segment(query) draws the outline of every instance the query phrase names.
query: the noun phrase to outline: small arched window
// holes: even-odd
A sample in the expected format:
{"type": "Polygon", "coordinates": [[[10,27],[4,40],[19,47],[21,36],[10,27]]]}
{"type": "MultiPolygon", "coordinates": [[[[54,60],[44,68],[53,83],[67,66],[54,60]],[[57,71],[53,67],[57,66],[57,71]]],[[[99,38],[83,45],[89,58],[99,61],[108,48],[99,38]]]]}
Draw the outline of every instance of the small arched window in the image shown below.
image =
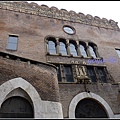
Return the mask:
{"type": "Polygon", "coordinates": [[[64,42],[61,41],[59,42],[60,44],[59,48],[60,46],[60,53],[64,55],[68,55],[67,54],[66,46],[64,42]]]}
{"type": "Polygon", "coordinates": [[[77,53],[75,44],[71,43],[70,44],[70,51],[73,56],[77,56],[77,53]]]}
{"type": "Polygon", "coordinates": [[[56,44],[54,39],[50,38],[48,40],[48,47],[47,45],[48,49],[48,52],[51,54],[56,54],[56,44]]]}
{"type": "Polygon", "coordinates": [[[87,53],[84,45],[80,43],[80,51],[82,56],[87,57],[87,53]]]}
{"type": "Polygon", "coordinates": [[[89,43],[89,48],[91,56],[95,58],[97,57],[95,46],[94,44],[89,43]]]}

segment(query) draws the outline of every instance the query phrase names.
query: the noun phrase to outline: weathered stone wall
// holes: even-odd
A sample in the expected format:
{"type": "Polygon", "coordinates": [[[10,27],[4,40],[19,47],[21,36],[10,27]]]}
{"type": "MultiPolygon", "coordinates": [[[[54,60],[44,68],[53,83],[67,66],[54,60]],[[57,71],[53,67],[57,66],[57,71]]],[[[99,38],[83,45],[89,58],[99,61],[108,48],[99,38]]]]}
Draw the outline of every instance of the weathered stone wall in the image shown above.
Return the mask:
{"type": "MultiPolygon", "coordinates": [[[[99,84],[87,84],[86,86],[88,90],[89,91],[98,95],[104,99],[108,104],[112,110],[114,114],[120,114],[120,108],[117,106],[120,106],[120,93],[118,92],[119,88],[119,87],[116,83],[116,85],[107,84],[103,84],[97,83],[99,84]]],[[[69,84],[63,83],[65,84],[59,84],[60,94],[61,101],[63,108],[63,116],[66,118],[70,117],[69,116],[69,106],[71,101],[76,95],[80,93],[85,92],[85,89],[83,84],[69,84]]]]}
{"type": "MultiPolygon", "coordinates": [[[[109,60],[103,65],[106,65],[108,70],[116,82],[120,82],[119,67],[120,69],[120,60],[114,48],[120,48],[120,34],[119,29],[116,22],[109,20],[103,19],[99,19],[99,17],[93,17],[89,15],[79,14],[74,13],[76,12],[68,12],[65,10],[59,10],[56,8],[53,9],[46,6],[39,6],[35,4],[29,4],[25,2],[20,3],[18,2],[14,4],[10,2],[6,3],[0,3],[0,16],[2,16],[0,19],[0,51],[8,53],[38,61],[46,62],[50,61],[55,62],[59,62],[70,63],[71,60],[78,61],[83,58],[79,57],[74,58],[69,56],[63,57],[59,55],[53,56],[46,55],[45,37],[49,35],[60,38],[71,39],[76,41],[93,42],[97,45],[100,56],[107,60],[109,60]],[[19,37],[18,43],[18,47],[17,51],[12,51],[6,50],[8,39],[9,34],[17,34],[19,37]],[[66,34],[63,30],[63,25],[68,25],[74,27],[76,31],[75,35],[70,35],[66,34]],[[110,57],[114,57],[117,61],[116,63],[110,60],[109,62],[110,57]],[[51,12],[51,10],[55,10],[55,12],[51,12]]],[[[4,58],[0,58],[0,63],[1,61],[0,68],[1,72],[0,73],[0,84],[1,84],[10,79],[17,77],[22,77],[32,84],[36,88],[40,95],[43,100],[50,100],[57,101],[61,100],[62,105],[63,109],[64,117],[68,117],[68,109],[70,102],[74,96],[81,92],[85,91],[83,84],[74,84],[76,83],[70,84],[59,84],[59,89],[58,87],[57,78],[55,68],[52,72],[50,67],[43,65],[40,67],[33,65],[29,65],[26,63],[11,60],[4,58]],[[58,90],[60,90],[60,99],[59,94],[58,90]]],[[[107,83],[105,84],[87,84],[87,88],[93,93],[95,93],[102,97],[109,105],[115,114],[120,114],[120,108],[118,107],[120,104],[120,98],[118,90],[120,86],[107,83]]]]}
{"type": "Polygon", "coordinates": [[[84,15],[84,14],[79,12],[77,15],[77,13],[73,11],[69,11],[69,12],[65,9],[63,9],[59,10],[58,8],[54,7],[49,8],[47,5],[41,5],[41,6],[36,3],[20,2],[1,2],[0,4],[0,8],[3,9],[11,10],[12,11],[21,12],[29,14],[37,15],[42,16],[53,18],[63,20],[74,22],[83,23],[81,24],[86,24],[94,26],[106,28],[110,29],[119,30],[119,28],[117,24],[117,22],[114,22],[116,21],[110,19],[110,20],[105,19],[107,18],[102,18],[102,19],[97,16],[93,17],[94,16],[87,14],[88,15],[84,15]]]}
{"type": "Polygon", "coordinates": [[[40,96],[42,100],[53,101],[58,101],[60,100],[59,95],[58,81],[57,80],[56,69],[54,67],[42,64],[42,63],[38,65],[30,64],[26,62],[15,60],[8,59],[6,58],[0,57],[0,85],[11,79],[18,78],[16,77],[21,77],[26,80],[32,85],[35,87],[40,96]]]}

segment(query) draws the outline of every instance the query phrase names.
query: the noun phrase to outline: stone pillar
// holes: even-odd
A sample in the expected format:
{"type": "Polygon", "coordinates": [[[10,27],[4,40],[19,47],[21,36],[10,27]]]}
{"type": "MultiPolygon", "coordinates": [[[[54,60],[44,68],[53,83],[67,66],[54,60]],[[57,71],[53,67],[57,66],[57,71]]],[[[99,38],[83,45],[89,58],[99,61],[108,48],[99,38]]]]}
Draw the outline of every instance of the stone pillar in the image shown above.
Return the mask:
{"type": "Polygon", "coordinates": [[[91,57],[90,49],[88,43],[86,43],[86,51],[88,55],[88,57],[91,57]]]}
{"type": "Polygon", "coordinates": [[[80,48],[79,41],[76,41],[77,45],[77,52],[78,56],[81,56],[80,48]]]}
{"type": "Polygon", "coordinates": [[[94,52],[96,53],[96,57],[100,57],[97,46],[94,46],[94,52]]]}
{"type": "Polygon", "coordinates": [[[59,42],[59,38],[55,38],[56,40],[56,51],[58,55],[60,53],[59,44],[60,46],[59,42]]]}
{"type": "Polygon", "coordinates": [[[68,38],[66,41],[67,51],[69,56],[71,54],[70,51],[69,40],[68,38]]]}
{"type": "Polygon", "coordinates": [[[48,40],[45,40],[45,47],[46,55],[49,51],[48,48],[48,40]]]}

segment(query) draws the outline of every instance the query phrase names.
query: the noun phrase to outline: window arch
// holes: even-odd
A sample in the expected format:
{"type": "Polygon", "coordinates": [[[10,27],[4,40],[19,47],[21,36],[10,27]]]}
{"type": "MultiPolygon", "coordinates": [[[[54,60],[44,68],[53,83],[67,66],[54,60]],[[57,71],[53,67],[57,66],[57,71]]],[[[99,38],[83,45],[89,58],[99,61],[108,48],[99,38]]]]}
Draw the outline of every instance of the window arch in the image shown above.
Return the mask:
{"type": "Polygon", "coordinates": [[[49,37],[51,38],[46,39],[48,40],[47,48],[49,53],[52,54],[56,54],[57,53],[56,46],[56,42],[55,38],[49,37]]]}
{"type": "Polygon", "coordinates": [[[97,46],[96,45],[92,43],[88,43],[91,56],[95,58],[98,57],[96,52],[96,48],[97,46]]]}
{"type": "Polygon", "coordinates": [[[13,96],[15,97],[11,97],[5,100],[1,106],[0,112],[1,114],[0,113],[0,118],[32,118],[34,117],[32,105],[29,103],[29,101],[22,97],[18,96],[13,96]]]}
{"type": "Polygon", "coordinates": [[[67,55],[67,51],[65,42],[64,41],[60,39],[59,42],[59,49],[61,54],[66,55],[67,55]]]}
{"type": "Polygon", "coordinates": [[[107,116],[109,117],[107,118],[114,118],[114,114],[112,110],[109,105],[103,98],[96,94],[91,92],[90,93],[86,92],[84,92],[77,94],[71,101],[69,107],[69,118],[73,118],[74,120],[75,116],[75,111],[76,107],[79,102],[80,101],[84,99],[89,98],[96,101],[97,103],[101,105],[106,112],[107,116]]]}
{"type": "Polygon", "coordinates": [[[74,56],[78,56],[76,49],[77,47],[76,48],[76,43],[71,41],[70,42],[70,53],[74,56]]]}
{"type": "Polygon", "coordinates": [[[87,98],[83,99],[80,101],[78,103],[75,110],[75,117],[78,118],[108,118],[107,114],[102,105],[95,100],[90,98],[87,98]]]}
{"type": "Polygon", "coordinates": [[[86,51],[86,47],[85,43],[80,42],[79,44],[80,48],[81,55],[85,57],[87,57],[88,56],[86,51]]]}

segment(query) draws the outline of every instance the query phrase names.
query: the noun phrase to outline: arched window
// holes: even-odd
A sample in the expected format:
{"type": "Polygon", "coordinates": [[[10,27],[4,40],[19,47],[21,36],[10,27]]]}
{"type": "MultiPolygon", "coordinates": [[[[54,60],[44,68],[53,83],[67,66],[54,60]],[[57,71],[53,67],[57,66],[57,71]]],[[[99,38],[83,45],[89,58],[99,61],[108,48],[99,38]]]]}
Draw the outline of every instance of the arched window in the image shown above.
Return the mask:
{"type": "Polygon", "coordinates": [[[89,43],[89,48],[91,56],[95,58],[97,57],[96,51],[95,46],[97,46],[91,43],[89,43]]]}
{"type": "Polygon", "coordinates": [[[70,52],[73,56],[77,56],[77,53],[75,44],[71,43],[70,44],[70,52]]]}
{"type": "Polygon", "coordinates": [[[32,106],[29,101],[22,97],[16,96],[12,97],[11,97],[4,101],[2,105],[1,104],[0,114],[0,118],[32,118],[34,117],[33,112],[34,114],[32,106]]]}
{"type": "Polygon", "coordinates": [[[84,45],[80,43],[80,51],[82,56],[87,57],[87,53],[85,49],[85,45],[84,45]]]}
{"type": "Polygon", "coordinates": [[[56,44],[54,39],[50,38],[48,40],[48,47],[47,45],[48,49],[48,52],[51,54],[56,54],[56,44]]]}
{"type": "Polygon", "coordinates": [[[59,49],[60,47],[60,53],[64,55],[68,55],[67,54],[66,46],[64,42],[60,41],[59,43],[60,43],[59,49]]]}
{"type": "Polygon", "coordinates": [[[95,100],[88,98],[84,98],[86,99],[82,99],[81,102],[80,100],[76,107],[75,112],[75,117],[78,118],[108,118],[107,114],[102,105],[100,104],[95,100]]]}

